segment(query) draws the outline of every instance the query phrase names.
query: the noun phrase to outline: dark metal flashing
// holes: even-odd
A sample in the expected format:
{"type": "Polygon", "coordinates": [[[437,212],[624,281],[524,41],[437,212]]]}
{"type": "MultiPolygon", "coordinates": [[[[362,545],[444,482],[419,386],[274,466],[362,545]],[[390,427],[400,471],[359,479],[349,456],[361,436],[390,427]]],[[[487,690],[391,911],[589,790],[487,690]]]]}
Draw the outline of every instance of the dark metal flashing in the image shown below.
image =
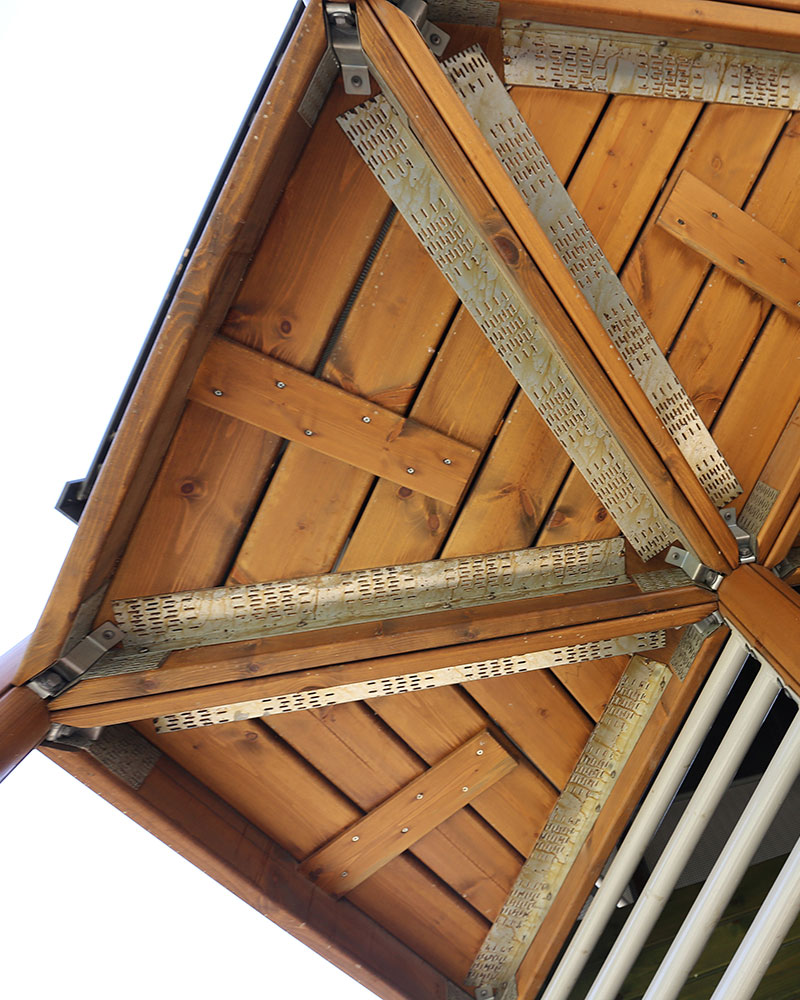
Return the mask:
{"type": "Polygon", "coordinates": [[[297,0],[288,22],[280,38],[239,127],[183,252],[106,429],[85,478],[66,482],[54,507],[73,521],[78,523],[128,405],[132,397],[174,298],[186,267],[210,218],[259,107],[275,74],[278,65],[300,20],[305,8],[305,0],[297,0]]]}

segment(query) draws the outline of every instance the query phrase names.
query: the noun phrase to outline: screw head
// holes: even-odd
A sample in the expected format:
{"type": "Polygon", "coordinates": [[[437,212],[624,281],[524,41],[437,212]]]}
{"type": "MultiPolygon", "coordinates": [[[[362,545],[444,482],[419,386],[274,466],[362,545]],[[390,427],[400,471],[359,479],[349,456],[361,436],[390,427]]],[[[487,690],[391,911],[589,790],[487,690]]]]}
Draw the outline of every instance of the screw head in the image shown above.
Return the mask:
{"type": "Polygon", "coordinates": [[[352,842],[358,842],[359,840],[360,839],[358,835],[354,835],[352,838],[352,842]]]}
{"type": "Polygon", "coordinates": [[[220,397],[223,396],[223,391],[219,389],[215,389],[214,388],[213,393],[216,397],[220,397]]]}
{"type": "Polygon", "coordinates": [[[476,755],[480,756],[485,754],[483,749],[479,749],[476,751],[476,755]]]}
{"type": "Polygon", "coordinates": [[[678,217],[677,222],[680,225],[685,225],[685,221],[683,219],[679,218],[678,217]]]}
{"type": "Polygon", "coordinates": [[[348,872],[346,871],[342,871],[340,876],[341,878],[345,878],[348,876],[348,872]]]}
{"type": "Polygon", "coordinates": [[[351,77],[351,84],[355,87],[361,87],[363,84],[363,80],[361,76],[356,75],[351,77]]]}
{"type": "Polygon", "coordinates": [[[403,827],[400,832],[403,834],[405,834],[409,832],[409,828],[407,827],[403,827]]]}
{"type": "Polygon", "coordinates": [[[711,213],[712,218],[717,219],[718,219],[718,213],[717,213],[713,211],[711,213]]]}
{"type": "Polygon", "coordinates": [[[313,431],[310,429],[305,429],[304,432],[305,436],[309,436],[307,437],[313,436],[313,431]]]}
{"type": "Polygon", "coordinates": [[[407,474],[412,475],[415,473],[415,469],[412,467],[408,467],[406,471],[407,471],[407,474]]]}
{"type": "Polygon", "coordinates": [[[442,38],[436,33],[432,33],[430,36],[430,40],[431,44],[435,46],[439,44],[442,38]]]}
{"type": "Polygon", "coordinates": [[[419,800],[423,799],[424,795],[424,793],[419,793],[416,795],[416,799],[419,800]]]}
{"type": "Polygon", "coordinates": [[[668,43],[667,40],[658,40],[658,45],[661,47],[666,47],[668,43]]]}
{"type": "Polygon", "coordinates": [[[103,639],[108,640],[112,639],[115,633],[112,630],[108,629],[103,631],[102,636],[103,639]]]}
{"type": "Polygon", "coordinates": [[[462,792],[466,793],[469,790],[467,785],[462,787],[462,792]]]}
{"type": "Polygon", "coordinates": [[[452,463],[451,459],[447,458],[446,458],[444,459],[443,460],[443,464],[447,465],[445,466],[450,466],[452,463]]]}
{"type": "Polygon", "coordinates": [[[713,43],[707,42],[705,43],[704,44],[704,48],[708,50],[713,49],[713,43]]]}
{"type": "Polygon", "coordinates": [[[787,259],[785,257],[781,257],[780,260],[780,262],[784,264],[787,263],[787,259]]]}
{"type": "Polygon", "coordinates": [[[745,260],[741,258],[737,258],[737,260],[740,265],[744,265],[745,264],[745,260]]]}
{"type": "Polygon", "coordinates": [[[371,418],[368,416],[363,416],[362,418],[362,422],[366,424],[372,423],[371,422],[371,418]]]}
{"type": "Polygon", "coordinates": [[[282,381],[276,381],[275,386],[279,389],[283,389],[286,387],[286,383],[282,381]]]}

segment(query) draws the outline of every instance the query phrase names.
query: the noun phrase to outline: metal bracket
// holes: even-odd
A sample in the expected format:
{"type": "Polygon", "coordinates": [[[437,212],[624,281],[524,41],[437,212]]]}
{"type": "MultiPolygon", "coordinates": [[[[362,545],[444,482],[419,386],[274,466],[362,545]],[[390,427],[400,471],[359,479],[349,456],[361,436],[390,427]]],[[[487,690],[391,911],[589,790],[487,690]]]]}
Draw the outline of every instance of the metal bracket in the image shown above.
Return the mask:
{"type": "Polygon", "coordinates": [[[325,12],[328,34],[334,54],[342,70],[345,94],[370,96],[371,91],[367,60],[362,48],[354,3],[345,2],[325,2],[325,12]]]}
{"type": "Polygon", "coordinates": [[[443,55],[451,36],[445,32],[439,27],[428,20],[428,3],[424,0],[389,0],[395,6],[408,16],[415,25],[433,53],[438,56],[443,55]]]}
{"type": "Polygon", "coordinates": [[[683,570],[692,582],[712,591],[717,591],[724,577],[722,574],[701,563],[695,555],[676,546],[672,546],[665,557],[666,562],[683,570]]]}
{"type": "Polygon", "coordinates": [[[724,620],[720,612],[716,610],[705,618],[698,622],[687,626],[687,630],[694,630],[699,636],[701,640],[705,640],[724,624],[724,620]]]}
{"type": "Polygon", "coordinates": [[[123,640],[123,633],[114,623],[107,621],[81,640],[65,654],[30,681],[27,686],[43,699],[49,699],[61,693],[74,683],[110,649],[123,640]]]}
{"type": "Polygon", "coordinates": [[[790,575],[796,569],[800,566],[800,548],[792,548],[784,560],[783,560],[774,567],[773,571],[778,577],[782,579],[790,575]]]}
{"type": "Polygon", "coordinates": [[[515,980],[511,979],[510,981],[501,983],[496,986],[480,986],[476,988],[475,995],[476,1000],[517,1000],[518,995],[515,980]]]}
{"type": "Polygon", "coordinates": [[[734,507],[723,508],[720,512],[738,544],[740,564],[756,562],[757,552],[757,542],[756,537],[737,524],[737,513],[734,507]]]}
{"type": "Polygon", "coordinates": [[[103,730],[101,726],[84,729],[56,723],[50,727],[41,745],[45,747],[49,747],[76,752],[88,749],[98,740],[103,730]]]}

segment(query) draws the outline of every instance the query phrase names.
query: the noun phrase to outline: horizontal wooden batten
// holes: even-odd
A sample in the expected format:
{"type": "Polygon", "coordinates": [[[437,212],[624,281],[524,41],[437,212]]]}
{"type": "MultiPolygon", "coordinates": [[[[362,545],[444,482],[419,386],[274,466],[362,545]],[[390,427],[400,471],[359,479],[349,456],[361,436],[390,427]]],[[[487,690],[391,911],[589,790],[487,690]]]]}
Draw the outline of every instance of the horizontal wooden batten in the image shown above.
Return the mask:
{"type": "Polygon", "coordinates": [[[80,609],[108,580],[124,550],[183,411],[187,391],[208,342],[221,325],[292,170],[312,131],[298,111],[328,44],[321,6],[316,0],[305,11],[274,76],[192,256],[185,263],[182,278],[149,358],[91,493],[63,567],[17,673],[16,683],[24,683],[60,656],[80,609]]]}
{"type": "MultiPolygon", "coordinates": [[[[194,726],[234,720],[239,709],[243,718],[322,707],[332,704],[442,686],[573,663],[655,649],[664,645],[664,630],[676,629],[701,620],[717,607],[713,602],[668,610],[486,640],[326,666],[322,668],[229,682],[106,702],[62,707],[54,704],[53,721],[85,726],[188,713],[194,726]],[[213,709],[226,706],[215,721],[213,709]]],[[[184,727],[163,724],[163,731],[184,727]]]]}
{"type": "Polygon", "coordinates": [[[694,176],[684,170],[657,219],[658,224],[682,242],[795,318],[800,320],[800,252],[784,240],[694,176]]]}
{"type": "Polygon", "coordinates": [[[211,342],[188,395],[197,402],[413,490],[454,505],[458,503],[480,457],[480,451],[374,403],[249,348],[218,336],[211,342]]]}
{"type": "MultiPolygon", "coordinates": [[[[480,648],[479,643],[512,637],[519,648],[519,637],[534,633],[561,634],[561,630],[580,626],[586,636],[605,634],[623,618],[631,622],[630,632],[676,627],[700,620],[717,608],[715,595],[693,586],[643,593],[634,584],[555,595],[479,608],[443,611],[395,620],[173,652],[159,670],[85,679],[53,701],[54,711],[87,705],[148,697],[186,690],[217,689],[224,683],[247,683],[260,677],[435,649],[452,646],[462,651],[480,648]]],[[[476,657],[506,655],[509,645],[486,646],[476,657]]],[[[192,703],[185,708],[200,707],[192,703]]]]}
{"type": "Polygon", "coordinates": [[[518,763],[488,731],[479,734],[445,757],[378,806],[302,863],[299,870],[322,889],[337,897],[345,894],[384,865],[407,849],[516,767],[518,763]]]}
{"type": "Polygon", "coordinates": [[[175,762],[162,755],[138,790],[134,790],[85,753],[46,751],[46,755],[136,822],[262,914],[384,1000],[469,1000],[466,994],[391,933],[347,900],[334,900],[299,873],[296,861],[279,845],[175,762]]]}
{"type": "Polygon", "coordinates": [[[517,0],[501,0],[500,12],[503,18],[531,19],[540,22],[590,27],[663,36],[671,36],[785,51],[800,52],[800,17],[796,13],[709,0],[669,0],[656,4],[644,4],[636,0],[517,0]]]}
{"type": "Polygon", "coordinates": [[[800,662],[798,658],[798,646],[800,642],[800,597],[793,589],[764,567],[756,564],[744,564],[724,579],[719,588],[720,610],[727,621],[738,629],[753,647],[781,676],[785,682],[796,694],[800,695],[800,662]]]}

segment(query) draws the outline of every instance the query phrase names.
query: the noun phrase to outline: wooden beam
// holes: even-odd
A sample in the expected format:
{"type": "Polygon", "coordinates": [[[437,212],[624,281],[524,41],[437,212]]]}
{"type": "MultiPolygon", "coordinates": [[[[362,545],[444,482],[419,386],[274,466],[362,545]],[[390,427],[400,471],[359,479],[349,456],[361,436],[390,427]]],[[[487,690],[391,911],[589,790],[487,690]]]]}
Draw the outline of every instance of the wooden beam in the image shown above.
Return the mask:
{"type": "Polygon", "coordinates": [[[419,1000],[420,996],[434,1000],[468,1000],[459,988],[349,901],[333,899],[299,874],[297,862],[283,849],[171,759],[162,756],[137,792],[130,788],[86,754],[46,751],[47,756],[226,888],[384,1000],[419,1000]]]}
{"type": "Polygon", "coordinates": [[[744,564],[724,579],[719,588],[720,610],[724,617],[740,631],[750,643],[781,676],[786,683],[796,694],[800,694],[800,595],[766,568],[756,564],[744,564]]]}
{"type": "Polygon", "coordinates": [[[755,219],[688,172],[684,170],[658,217],[658,224],[676,238],[794,317],[800,320],[800,252],[755,219]]]}
{"type": "MultiPolygon", "coordinates": [[[[677,627],[690,621],[700,620],[716,608],[716,596],[694,585],[642,594],[634,584],[543,597],[474,609],[452,610],[402,619],[181,651],[171,654],[161,668],[137,673],[84,679],[52,702],[55,710],[207,687],[298,671],[433,650],[440,647],[454,648],[458,657],[464,651],[495,656],[513,652],[512,644],[479,645],[512,637],[516,648],[530,649],[526,635],[538,634],[561,635],[561,630],[586,626],[587,632],[604,621],[607,629],[616,629],[620,620],[631,622],[630,632],[677,627]]],[[[406,662],[416,669],[418,665],[412,659],[406,662]]]]}
{"type": "Polygon", "coordinates": [[[154,348],[86,506],[65,563],[16,676],[17,684],[30,679],[59,656],[82,604],[104,585],[119,559],[184,408],[186,392],[208,342],[223,321],[278,198],[311,131],[297,110],[328,44],[320,2],[316,0],[306,10],[290,42],[215,207],[184,274],[154,348]]]}
{"type": "Polygon", "coordinates": [[[22,759],[42,742],[48,730],[51,720],[45,701],[32,691],[25,687],[12,687],[0,696],[0,782],[4,779],[22,759]]]}
{"type": "MultiPolygon", "coordinates": [[[[590,399],[611,435],[619,442],[661,507],[709,565],[733,565],[734,554],[721,519],[600,323],[515,187],[413,26],[401,12],[381,0],[372,0],[360,12],[363,45],[383,82],[423,138],[423,146],[486,243],[504,260],[505,275],[542,323],[542,329],[590,399]]],[[[513,358],[504,358],[514,371],[513,358]]]]}
{"type": "Polygon", "coordinates": [[[441,760],[379,805],[302,863],[299,870],[322,889],[336,897],[344,895],[384,865],[407,849],[516,767],[518,763],[491,734],[487,731],[478,734],[441,760]]]}
{"type": "Polygon", "coordinates": [[[705,41],[735,44],[782,51],[800,52],[800,18],[797,13],[708,0],[665,0],[657,5],[632,0],[501,0],[501,14],[503,18],[531,19],[539,22],[593,27],[655,35],[697,39],[705,41]]]}
{"type": "Polygon", "coordinates": [[[190,399],[351,465],[450,504],[458,504],[480,458],[480,451],[387,409],[254,350],[218,336],[211,343],[190,390],[190,399]]]}

